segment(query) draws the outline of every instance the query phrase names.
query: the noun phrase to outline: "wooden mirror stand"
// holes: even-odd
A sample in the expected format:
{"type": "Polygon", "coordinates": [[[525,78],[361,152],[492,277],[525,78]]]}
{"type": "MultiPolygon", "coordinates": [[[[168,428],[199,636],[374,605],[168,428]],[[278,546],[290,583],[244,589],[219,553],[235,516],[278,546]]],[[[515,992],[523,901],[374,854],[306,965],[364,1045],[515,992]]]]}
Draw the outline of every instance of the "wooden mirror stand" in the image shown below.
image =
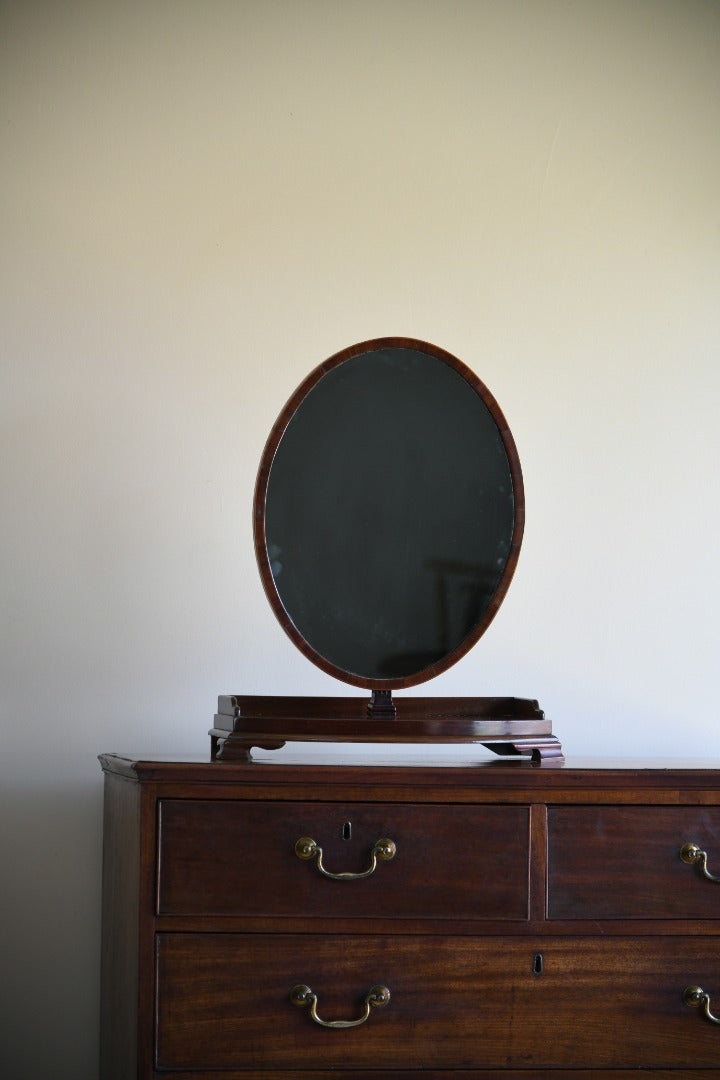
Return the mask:
{"type": "Polygon", "coordinates": [[[473,698],[429,698],[401,697],[394,700],[389,693],[385,710],[359,697],[300,697],[223,695],[218,698],[218,709],[211,732],[211,759],[221,761],[249,761],[252,747],[268,750],[279,749],[287,742],[347,742],[385,744],[479,744],[502,756],[530,755],[536,764],[562,764],[564,760],[560,741],[552,733],[551,725],[535,700],[497,697],[473,698]]]}
{"type": "Polygon", "coordinates": [[[221,695],[210,736],[213,761],[249,760],[251,748],[276,749],[288,742],[439,744],[478,743],[500,755],[531,755],[535,762],[562,763],[562,749],[536,700],[494,697],[451,698],[393,697],[391,692],[416,686],[446,671],[474,646],[495,617],[515,573],[524,529],[524,489],[518,454],[506,420],[490,391],[462,361],[436,346],[410,338],[382,338],[353,345],[329,358],[309,375],[284,407],[270,434],[260,463],[254,501],[255,549],[264,590],[280,624],[299,650],[326,674],[370,692],[369,698],[221,695]]]}

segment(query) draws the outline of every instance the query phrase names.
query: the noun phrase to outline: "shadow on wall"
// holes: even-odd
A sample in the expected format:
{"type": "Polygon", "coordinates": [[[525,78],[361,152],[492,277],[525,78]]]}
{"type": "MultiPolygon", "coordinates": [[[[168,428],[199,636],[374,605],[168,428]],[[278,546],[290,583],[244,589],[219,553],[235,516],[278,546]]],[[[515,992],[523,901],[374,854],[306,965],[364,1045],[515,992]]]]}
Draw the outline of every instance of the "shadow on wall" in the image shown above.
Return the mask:
{"type": "Polygon", "coordinates": [[[6,782],[0,796],[0,845],[4,872],[0,908],[6,913],[2,921],[4,940],[1,949],[3,969],[13,972],[12,980],[3,980],[0,995],[0,1075],[11,1080],[71,1080],[96,1076],[98,1055],[101,875],[102,859],[102,785],[100,768],[91,780],[90,762],[82,760],[82,775],[61,785],[49,775],[46,781],[38,777],[30,789],[6,782]],[[28,1015],[36,1017],[36,1039],[27,1040],[28,1015]]]}

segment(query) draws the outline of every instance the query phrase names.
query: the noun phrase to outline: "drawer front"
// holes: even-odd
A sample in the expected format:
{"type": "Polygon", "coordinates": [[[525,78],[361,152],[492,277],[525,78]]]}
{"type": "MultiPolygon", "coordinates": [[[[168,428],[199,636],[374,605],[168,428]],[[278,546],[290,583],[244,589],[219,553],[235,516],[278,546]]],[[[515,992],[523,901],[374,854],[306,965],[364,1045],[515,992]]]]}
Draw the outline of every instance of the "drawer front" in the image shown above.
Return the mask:
{"type": "Polygon", "coordinates": [[[548,913],[550,918],[564,919],[681,918],[720,918],[720,883],[711,882],[703,874],[699,863],[690,866],[680,858],[680,850],[686,843],[694,843],[708,854],[708,870],[720,876],[720,809],[715,807],[620,807],[551,807],[548,817],[548,913]]]}
{"type": "Polygon", "coordinates": [[[157,1009],[156,1068],[164,1070],[325,1069],[570,1068],[720,1068],[720,1027],[682,1001],[683,990],[690,985],[702,985],[720,1013],[720,948],[712,939],[614,939],[610,944],[591,939],[547,939],[541,946],[513,939],[362,936],[162,934],[157,937],[157,1009]],[[320,1026],[311,1015],[311,1003],[294,1004],[290,996],[295,985],[306,985],[315,996],[316,1017],[326,1022],[359,1020],[369,1010],[369,1018],[358,1026],[339,1029],[320,1026]],[[387,987],[390,997],[385,1006],[365,1009],[365,998],[373,986],[387,987]]]}
{"type": "Polygon", "coordinates": [[[158,907],[159,914],[309,917],[416,917],[525,920],[528,916],[529,812],[527,807],[493,807],[315,803],[277,803],[165,799],[160,804],[158,907]],[[320,873],[316,851],[309,860],[298,857],[295,843],[305,836],[322,848],[322,866],[331,874],[365,875],[372,866],[374,844],[383,838],[393,841],[396,851],[390,860],[377,857],[374,871],[364,876],[336,880],[320,873]]]}

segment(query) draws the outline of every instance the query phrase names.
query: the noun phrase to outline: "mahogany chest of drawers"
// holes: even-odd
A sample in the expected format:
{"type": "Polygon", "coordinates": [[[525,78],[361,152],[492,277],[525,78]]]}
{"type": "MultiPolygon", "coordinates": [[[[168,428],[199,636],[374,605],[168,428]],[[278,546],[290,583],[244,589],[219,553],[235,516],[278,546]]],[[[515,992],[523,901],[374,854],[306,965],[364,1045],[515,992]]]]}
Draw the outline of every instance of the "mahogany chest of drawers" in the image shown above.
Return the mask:
{"type": "Polygon", "coordinates": [[[639,1075],[665,1080],[720,1078],[720,881],[720,777],[720,769],[576,766],[537,768],[524,761],[473,766],[324,765],[142,761],[104,754],[105,794],[101,1080],[330,1080],[391,1080],[411,1077],[532,1080],[557,1074],[564,1080],[628,1080],[639,1075]]]}

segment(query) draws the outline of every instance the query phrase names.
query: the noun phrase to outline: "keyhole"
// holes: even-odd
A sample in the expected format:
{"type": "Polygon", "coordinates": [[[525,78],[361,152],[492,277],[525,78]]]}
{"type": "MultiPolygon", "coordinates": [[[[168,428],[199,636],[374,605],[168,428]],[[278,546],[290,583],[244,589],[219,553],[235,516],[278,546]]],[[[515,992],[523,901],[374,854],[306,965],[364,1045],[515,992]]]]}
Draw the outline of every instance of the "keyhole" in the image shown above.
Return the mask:
{"type": "Polygon", "coordinates": [[[345,821],[342,827],[342,839],[347,841],[351,839],[352,830],[352,826],[350,821],[345,821]]]}
{"type": "Polygon", "coordinates": [[[533,974],[537,976],[541,975],[543,972],[543,957],[541,953],[535,953],[533,959],[532,966],[533,974]]]}

